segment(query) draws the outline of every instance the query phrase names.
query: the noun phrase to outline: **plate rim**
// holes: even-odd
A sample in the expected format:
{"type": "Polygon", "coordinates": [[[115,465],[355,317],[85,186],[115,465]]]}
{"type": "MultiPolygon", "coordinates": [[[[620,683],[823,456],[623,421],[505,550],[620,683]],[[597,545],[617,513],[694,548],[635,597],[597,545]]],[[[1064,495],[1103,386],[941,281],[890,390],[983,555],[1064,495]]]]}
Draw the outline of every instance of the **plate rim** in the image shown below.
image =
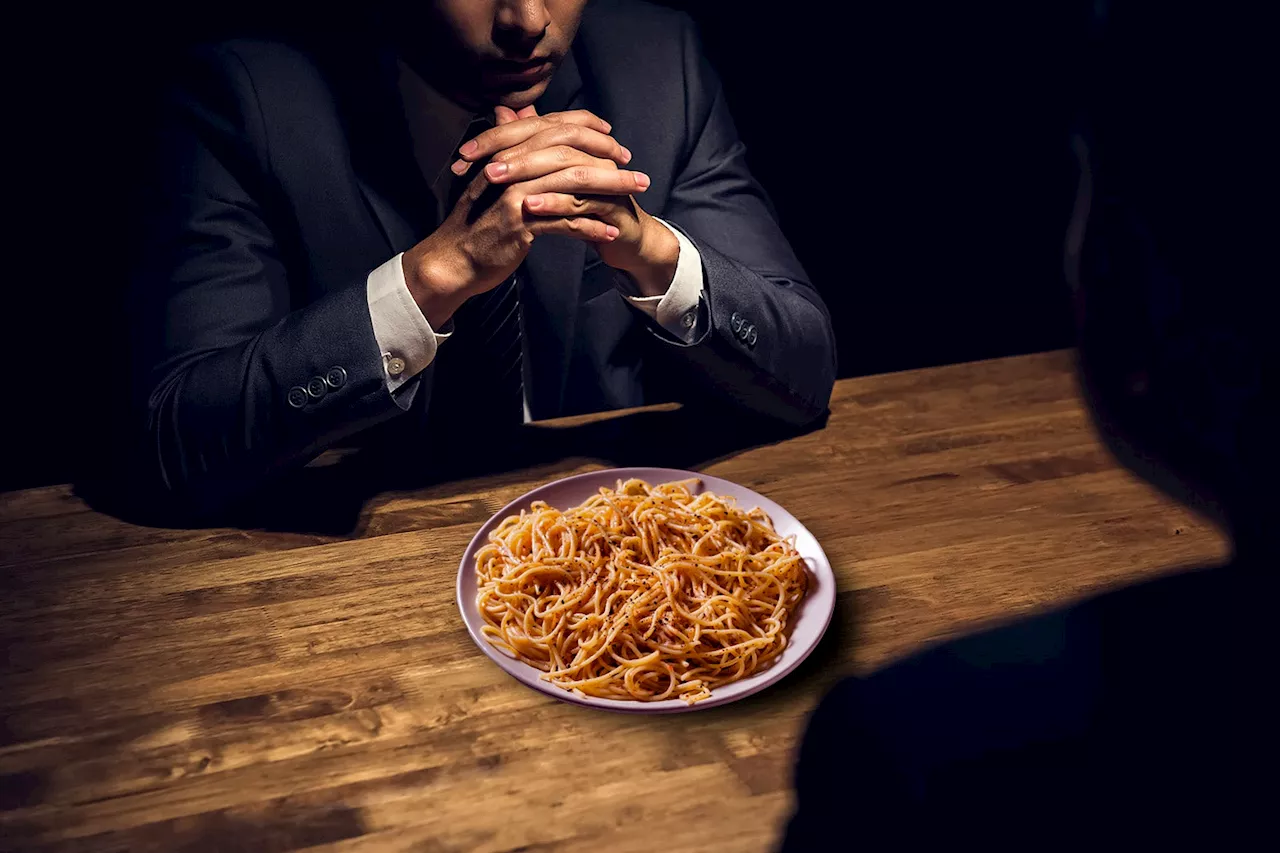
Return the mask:
{"type": "MultiPolygon", "coordinates": [[[[528,688],[563,702],[597,710],[628,714],[660,714],[683,713],[720,707],[756,694],[783,680],[802,664],[823,640],[833,618],[837,595],[835,574],[829,559],[816,536],[786,507],[756,490],[719,476],[685,469],[643,466],[629,466],[593,470],[558,478],[534,487],[510,501],[481,524],[463,549],[455,584],[455,603],[468,634],[478,649],[508,676],[528,688]],[[627,479],[627,472],[667,472],[677,476],[663,482],[690,478],[709,479],[725,483],[777,506],[812,540],[817,553],[802,555],[819,563],[832,587],[829,605],[821,615],[822,623],[811,644],[783,666],[771,668],[734,684],[747,684],[746,688],[725,697],[716,696],[691,704],[675,699],[646,702],[579,696],[572,692],[538,679],[541,671],[517,659],[504,654],[486,640],[469,618],[462,587],[469,568],[474,575],[474,565],[469,566],[468,555],[473,555],[490,530],[502,520],[538,499],[538,493],[568,483],[590,478],[627,479]],[[507,667],[513,664],[528,672],[528,677],[507,667]]],[[[813,575],[818,573],[806,561],[806,567],[813,575]]],[[[472,601],[478,620],[484,623],[472,601]]]]}

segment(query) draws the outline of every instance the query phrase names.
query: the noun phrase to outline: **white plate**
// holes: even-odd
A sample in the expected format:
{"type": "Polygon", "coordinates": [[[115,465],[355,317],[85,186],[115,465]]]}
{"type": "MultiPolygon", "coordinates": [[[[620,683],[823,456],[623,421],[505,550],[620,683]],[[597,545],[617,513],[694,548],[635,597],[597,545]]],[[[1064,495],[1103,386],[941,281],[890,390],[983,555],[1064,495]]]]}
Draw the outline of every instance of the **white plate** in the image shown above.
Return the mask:
{"type": "Polygon", "coordinates": [[[615,711],[650,714],[694,711],[726,704],[763,690],[792,672],[816,647],[831,620],[836,598],[836,583],[829,561],[814,536],[783,507],[747,488],[722,479],[684,470],[634,467],[601,470],[557,480],[520,496],[489,519],[476,533],[462,556],[457,583],[458,604],[472,639],[487,656],[515,678],[530,687],[562,701],[615,711]],[[780,536],[795,536],[795,546],[807,566],[810,576],[809,588],[790,626],[789,642],[785,650],[764,669],[738,681],[712,689],[711,696],[691,705],[680,699],[645,702],[580,696],[539,678],[542,671],[510,657],[489,643],[481,631],[484,621],[477,608],[477,584],[474,555],[487,541],[488,534],[507,516],[517,514],[539,500],[561,510],[578,504],[597,493],[602,485],[613,489],[619,480],[641,479],[653,484],[696,478],[701,480],[701,490],[735,498],[742,509],[762,508],[769,516],[780,536]]]}

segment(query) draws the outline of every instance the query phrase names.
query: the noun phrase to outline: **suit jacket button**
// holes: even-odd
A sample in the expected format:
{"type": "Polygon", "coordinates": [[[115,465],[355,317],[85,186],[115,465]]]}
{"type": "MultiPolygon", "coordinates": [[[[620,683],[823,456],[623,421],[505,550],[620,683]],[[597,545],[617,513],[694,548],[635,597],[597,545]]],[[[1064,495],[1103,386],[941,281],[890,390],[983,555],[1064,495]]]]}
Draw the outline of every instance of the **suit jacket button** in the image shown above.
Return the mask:
{"type": "Polygon", "coordinates": [[[315,376],[309,381],[306,387],[306,393],[315,399],[320,399],[327,393],[328,387],[324,378],[319,376],[315,376]]]}
{"type": "Polygon", "coordinates": [[[291,407],[299,409],[307,405],[308,399],[308,394],[307,390],[300,386],[295,386],[288,391],[287,400],[291,407]]]}
{"type": "Polygon", "coordinates": [[[340,366],[333,366],[325,375],[325,381],[331,389],[337,390],[345,385],[347,378],[347,374],[344,368],[340,366]]]}
{"type": "Polygon", "coordinates": [[[754,348],[758,337],[756,329],[753,324],[750,328],[746,341],[750,348],[754,348]]]}
{"type": "Polygon", "coordinates": [[[736,334],[740,333],[745,321],[743,317],[735,311],[731,316],[731,320],[730,324],[732,331],[736,334]]]}

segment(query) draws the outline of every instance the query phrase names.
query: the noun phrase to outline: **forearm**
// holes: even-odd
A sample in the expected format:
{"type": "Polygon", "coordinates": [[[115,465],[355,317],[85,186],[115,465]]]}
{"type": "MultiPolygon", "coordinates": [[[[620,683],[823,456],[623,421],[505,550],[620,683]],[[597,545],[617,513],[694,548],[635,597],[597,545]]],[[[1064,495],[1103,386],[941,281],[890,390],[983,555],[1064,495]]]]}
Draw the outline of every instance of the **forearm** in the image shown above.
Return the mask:
{"type": "Polygon", "coordinates": [[[154,491],[193,513],[209,513],[253,490],[280,470],[307,460],[340,439],[401,412],[401,402],[387,390],[382,360],[370,324],[363,281],[331,294],[291,314],[245,342],[194,358],[157,381],[145,403],[145,451],[142,461],[150,470],[154,491]]]}
{"type": "Polygon", "coordinates": [[[655,341],[660,365],[683,365],[693,370],[666,371],[685,385],[684,395],[688,398],[716,400],[789,425],[803,426],[819,418],[828,406],[835,378],[835,350],[830,320],[821,304],[809,299],[809,287],[782,277],[766,276],[700,242],[698,248],[704,275],[705,331],[686,346],[669,340],[655,341]]]}

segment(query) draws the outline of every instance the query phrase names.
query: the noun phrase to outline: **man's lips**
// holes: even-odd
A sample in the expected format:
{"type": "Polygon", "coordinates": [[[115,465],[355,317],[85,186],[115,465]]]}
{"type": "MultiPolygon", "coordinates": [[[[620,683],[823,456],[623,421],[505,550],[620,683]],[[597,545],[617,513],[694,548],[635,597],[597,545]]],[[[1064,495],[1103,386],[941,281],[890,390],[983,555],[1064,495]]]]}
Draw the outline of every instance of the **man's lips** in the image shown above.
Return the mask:
{"type": "Polygon", "coordinates": [[[553,69],[554,65],[550,58],[541,58],[522,63],[506,62],[496,62],[489,65],[485,70],[485,76],[493,79],[523,81],[535,81],[549,75],[553,69]]]}

